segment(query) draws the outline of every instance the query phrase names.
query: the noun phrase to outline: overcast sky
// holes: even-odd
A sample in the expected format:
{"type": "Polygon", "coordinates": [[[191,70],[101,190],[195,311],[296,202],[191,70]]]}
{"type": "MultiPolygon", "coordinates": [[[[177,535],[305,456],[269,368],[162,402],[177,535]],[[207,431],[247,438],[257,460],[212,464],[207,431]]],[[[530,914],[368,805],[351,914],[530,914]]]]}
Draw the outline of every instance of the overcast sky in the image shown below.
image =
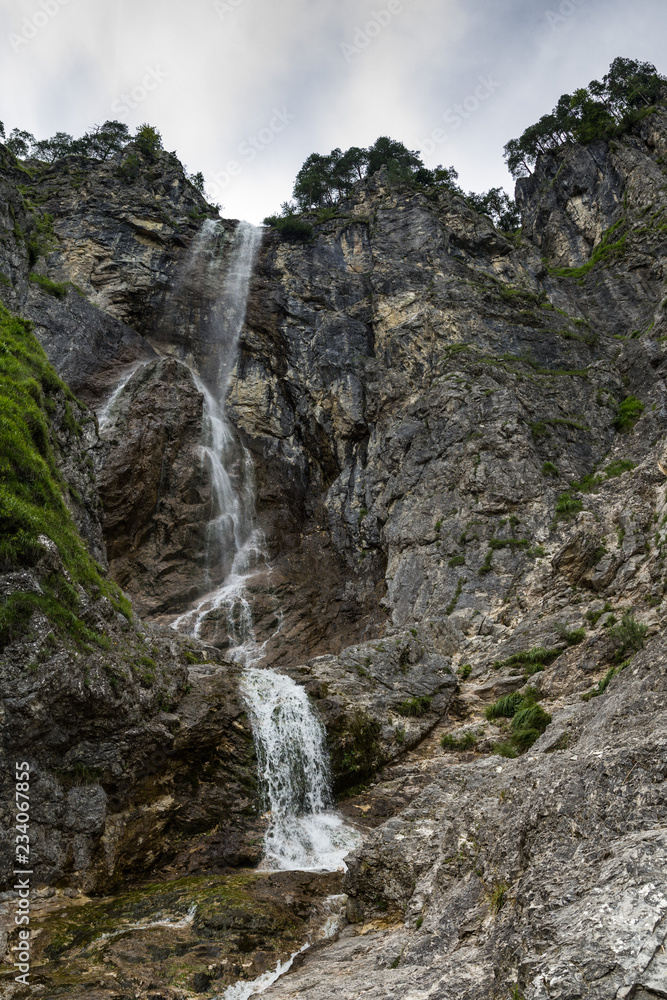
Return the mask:
{"type": "Polygon", "coordinates": [[[191,172],[203,171],[210,197],[222,204],[224,216],[258,222],[290,197],[294,176],[309,153],[369,144],[385,133],[422,152],[427,165],[455,165],[465,190],[482,190],[498,185],[513,188],[502,159],[503,144],[551,108],[561,94],[602,75],[617,54],[651,60],[666,74],[667,3],[661,0],[422,0],[0,0],[0,117],[8,131],[18,126],[43,139],[60,130],[76,135],[109,118],[120,118],[133,128],[147,120],[161,131],[166,149],[175,150],[191,172]]]}

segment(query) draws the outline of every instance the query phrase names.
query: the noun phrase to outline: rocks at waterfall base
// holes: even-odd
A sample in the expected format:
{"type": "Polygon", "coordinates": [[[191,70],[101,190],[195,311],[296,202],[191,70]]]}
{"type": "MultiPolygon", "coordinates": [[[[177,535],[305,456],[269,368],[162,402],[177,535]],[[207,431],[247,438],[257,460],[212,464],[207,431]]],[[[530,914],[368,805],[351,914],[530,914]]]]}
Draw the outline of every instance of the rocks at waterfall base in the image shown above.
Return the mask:
{"type": "MultiPolygon", "coordinates": [[[[665,582],[666,464],[665,305],[667,116],[661,107],[624,138],[546,155],[516,190],[524,221],[521,238],[500,233],[455,194],[394,186],[382,172],[359,186],[304,243],[265,233],[228,400],[228,413],[255,466],[258,517],[271,561],[247,589],[266,663],[305,684],[326,723],[342,809],[368,832],[344,879],[348,923],[336,940],[307,951],[266,997],[525,998],[654,1000],[666,994],[665,943],[665,582]],[[538,702],[552,720],[534,745],[518,755],[511,717],[485,715],[498,698],[514,694],[538,702]]],[[[167,154],[133,180],[109,165],[74,158],[35,168],[29,198],[53,216],[54,241],[32,266],[41,276],[78,285],[57,298],[29,279],[28,256],[9,212],[27,233],[33,213],[20,190],[26,175],[2,151],[0,268],[11,281],[0,292],[8,307],[30,318],[55,368],[99,413],[121,377],[130,376],[98,437],[91,418],[80,441],[61,436],[60,465],[78,470],[73,515],[91,550],[131,595],[143,621],[120,621],[95,595],[81,596],[83,611],[113,646],[103,653],[47,643],[48,625],[31,621],[32,634],[7,649],[2,664],[5,752],[36,746],[37,834],[52,915],[39,944],[41,985],[54,990],[58,975],[70,992],[83,969],[87,997],[214,996],[220,967],[231,982],[291,954],[288,934],[267,948],[273,903],[264,903],[246,953],[247,903],[203,899],[200,881],[258,858],[262,833],[250,732],[236,693],[237,668],[223,661],[228,640],[224,615],[208,625],[205,645],[162,628],[197,595],[212,485],[197,454],[203,402],[190,372],[210,366],[214,286],[191,266],[198,221],[210,212],[167,154]],[[177,932],[129,928],[156,916],[145,896],[114,895],[109,940],[96,944],[74,927],[74,908],[92,916],[96,901],[63,895],[67,887],[114,894],[149,878],[169,885],[168,914],[182,920],[194,902],[206,912],[177,932]],[[71,935],[59,945],[56,926],[64,905],[71,935]]],[[[36,574],[2,577],[4,592],[40,585],[36,574]]],[[[293,938],[296,951],[308,935],[305,903],[293,938]]],[[[219,224],[220,253],[228,253],[233,224],[219,224]]]]}

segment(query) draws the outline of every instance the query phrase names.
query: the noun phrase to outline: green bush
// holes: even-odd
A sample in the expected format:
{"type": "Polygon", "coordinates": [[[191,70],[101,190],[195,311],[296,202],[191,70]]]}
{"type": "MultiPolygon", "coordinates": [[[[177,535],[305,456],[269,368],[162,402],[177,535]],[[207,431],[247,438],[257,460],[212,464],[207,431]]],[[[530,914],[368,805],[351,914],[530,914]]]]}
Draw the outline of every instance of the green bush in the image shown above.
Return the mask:
{"type": "Polygon", "coordinates": [[[574,630],[570,630],[568,626],[561,623],[558,623],[555,628],[559,638],[571,646],[580,644],[585,639],[586,631],[584,627],[574,630]]]}
{"type": "Polygon", "coordinates": [[[451,558],[448,563],[448,568],[454,568],[465,564],[465,557],[459,555],[451,558]]]}
{"type": "Polygon", "coordinates": [[[285,217],[273,216],[265,218],[264,223],[271,226],[274,229],[285,239],[293,241],[304,241],[310,239],[313,234],[313,227],[304,221],[296,217],[285,217]]]}
{"type": "Polygon", "coordinates": [[[555,510],[557,518],[570,519],[583,509],[583,502],[578,498],[572,496],[570,492],[565,492],[558,497],[555,510]]]}
{"type": "Polygon", "coordinates": [[[637,621],[629,610],[622,614],[621,622],[610,627],[608,634],[614,645],[614,661],[620,662],[626,659],[629,654],[633,654],[643,649],[649,632],[648,626],[637,621]]]}
{"type": "Polygon", "coordinates": [[[466,680],[472,673],[472,667],[470,664],[466,664],[462,666],[456,671],[458,675],[462,680],[466,680]]]}
{"type": "Polygon", "coordinates": [[[620,403],[614,423],[614,426],[618,432],[624,433],[632,429],[644,410],[644,404],[637,398],[631,395],[620,403]]]}
{"type": "Polygon", "coordinates": [[[559,471],[557,467],[554,463],[548,461],[544,461],[542,468],[542,473],[544,477],[559,478],[559,471]]]}
{"type": "Polygon", "coordinates": [[[548,649],[544,647],[534,647],[529,650],[520,652],[512,655],[504,661],[494,661],[494,668],[499,669],[516,667],[523,668],[528,675],[535,673],[549,665],[562,654],[562,649],[548,649]]]}

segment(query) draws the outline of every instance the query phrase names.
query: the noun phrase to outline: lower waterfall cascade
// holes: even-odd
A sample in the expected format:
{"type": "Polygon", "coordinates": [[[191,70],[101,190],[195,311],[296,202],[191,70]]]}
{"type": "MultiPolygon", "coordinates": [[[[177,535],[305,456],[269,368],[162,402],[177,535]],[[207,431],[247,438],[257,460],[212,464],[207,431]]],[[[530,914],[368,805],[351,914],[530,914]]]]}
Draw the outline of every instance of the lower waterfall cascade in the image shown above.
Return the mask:
{"type": "MultiPolygon", "coordinates": [[[[172,621],[172,628],[199,636],[209,615],[225,611],[231,658],[244,665],[240,684],[242,696],[247,706],[257,755],[260,789],[271,818],[265,840],[264,867],[269,870],[327,871],[343,868],[345,855],[357,844],[359,834],[334,811],[324,727],[312,708],[307,693],[289,677],[256,666],[263,654],[263,645],[257,643],[245,587],[258,568],[267,569],[263,534],[256,524],[253,465],[249,451],[241,443],[225,416],[225,399],[245,316],[250,278],[261,238],[261,230],[241,222],[234,234],[227,264],[220,263],[220,299],[214,310],[220,351],[215,393],[195,374],[195,382],[204,399],[201,454],[209,469],[212,487],[213,511],[208,528],[208,585],[212,585],[214,572],[219,581],[195,605],[172,621]]],[[[215,224],[206,222],[187,263],[186,276],[196,271],[199,256],[210,278],[216,257],[212,250],[219,242],[215,224]]]]}

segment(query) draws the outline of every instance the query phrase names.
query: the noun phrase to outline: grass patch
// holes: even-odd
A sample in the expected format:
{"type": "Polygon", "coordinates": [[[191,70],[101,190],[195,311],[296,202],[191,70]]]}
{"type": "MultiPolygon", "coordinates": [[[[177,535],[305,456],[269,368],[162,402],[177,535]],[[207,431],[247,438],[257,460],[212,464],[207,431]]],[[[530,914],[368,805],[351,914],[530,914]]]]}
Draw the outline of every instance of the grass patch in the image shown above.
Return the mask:
{"type": "Polygon", "coordinates": [[[629,460],[613,460],[604,471],[608,479],[619,476],[636,468],[637,464],[629,460]]]}
{"type": "Polygon", "coordinates": [[[42,275],[30,273],[29,278],[30,282],[37,285],[45,292],[59,299],[65,298],[70,286],[69,283],[57,283],[42,275]]]}
{"type": "MultiPolygon", "coordinates": [[[[34,566],[44,551],[38,537],[45,536],[54,542],[73,583],[90,590],[97,588],[112,600],[115,609],[129,616],[129,604],[116,586],[103,578],[101,569],[92,558],[78,532],[64,501],[65,484],[58,468],[51,415],[59,409],[64,415],[62,422],[73,433],[80,431],[70,408],[75,399],[49,363],[28,322],[13,316],[0,304],[0,572],[34,566]]],[[[64,631],[78,642],[95,636],[77,619],[78,597],[74,588],[56,573],[46,582],[43,594],[14,594],[6,598],[0,607],[0,648],[26,631],[32,613],[41,610],[58,631],[64,631]]]]}
{"type": "Polygon", "coordinates": [[[494,669],[513,668],[522,668],[527,677],[543,670],[560,656],[564,652],[560,649],[548,649],[544,647],[534,647],[529,650],[517,653],[502,661],[494,661],[494,669]]]}
{"type": "Polygon", "coordinates": [[[418,718],[422,717],[429,711],[432,701],[432,697],[428,696],[419,696],[406,700],[395,710],[401,715],[405,717],[413,717],[418,718]]]}
{"type": "Polygon", "coordinates": [[[502,883],[495,886],[490,895],[491,906],[494,912],[498,913],[504,904],[506,900],[507,893],[509,890],[508,884],[502,883]]]}
{"type": "Polygon", "coordinates": [[[454,568],[465,564],[465,556],[455,556],[449,560],[448,565],[449,568],[454,568]]]}
{"type": "Polygon", "coordinates": [[[445,734],[441,739],[441,747],[446,750],[450,750],[454,751],[471,749],[476,745],[477,739],[473,733],[469,732],[457,739],[450,734],[445,734]]]}
{"type": "Polygon", "coordinates": [[[511,719],[510,740],[508,746],[517,753],[522,753],[529,749],[544,732],[552,720],[551,716],[539,705],[537,692],[532,688],[528,688],[522,695],[518,692],[505,696],[492,705],[487,707],[485,712],[486,718],[491,721],[503,718],[511,719]]]}
{"type": "Polygon", "coordinates": [[[577,279],[582,279],[594,268],[601,264],[608,263],[622,256],[626,250],[627,234],[625,233],[615,240],[613,239],[618,233],[623,224],[623,220],[618,220],[603,236],[601,242],[584,265],[577,267],[549,268],[550,272],[558,277],[567,277],[577,279]]]}
{"type": "Polygon", "coordinates": [[[452,599],[445,609],[445,612],[447,616],[451,615],[457,606],[463,587],[467,581],[461,578],[458,581],[455,593],[452,599]]]}
{"type": "Polygon", "coordinates": [[[582,701],[588,701],[603,694],[611,681],[616,674],[616,668],[612,667],[593,690],[582,695],[582,701]]]}
{"type": "Polygon", "coordinates": [[[566,624],[559,623],[554,627],[559,638],[571,646],[580,644],[585,639],[586,631],[584,627],[574,630],[570,630],[566,624]]]}
{"type": "Polygon", "coordinates": [[[542,468],[542,475],[546,478],[559,478],[559,471],[557,467],[554,463],[548,461],[544,461],[542,468]]]}
{"type": "Polygon", "coordinates": [[[596,625],[599,620],[603,615],[612,611],[613,609],[609,602],[605,602],[604,607],[600,610],[596,611],[590,610],[586,613],[585,617],[592,625],[596,625]]]}
{"type": "Polygon", "coordinates": [[[564,492],[558,498],[556,503],[555,512],[556,518],[563,519],[571,519],[583,509],[583,503],[579,498],[575,497],[569,492],[564,492]]]}

